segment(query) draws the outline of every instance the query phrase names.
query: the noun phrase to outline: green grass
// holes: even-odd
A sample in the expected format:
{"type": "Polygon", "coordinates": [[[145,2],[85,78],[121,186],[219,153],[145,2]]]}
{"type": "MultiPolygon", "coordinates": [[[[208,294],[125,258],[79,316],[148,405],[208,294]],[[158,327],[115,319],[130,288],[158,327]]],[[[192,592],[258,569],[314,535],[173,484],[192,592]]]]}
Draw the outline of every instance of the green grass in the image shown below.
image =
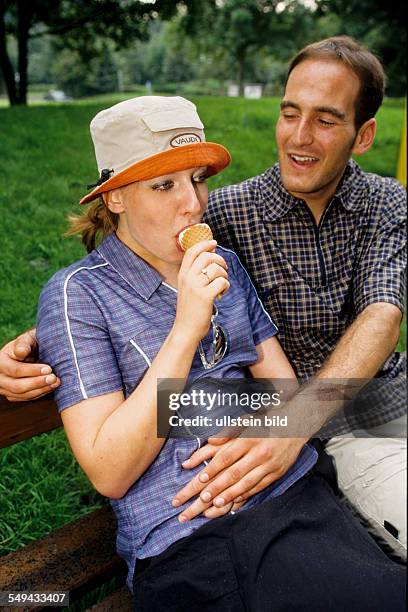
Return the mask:
{"type": "MultiPolygon", "coordinates": [[[[37,300],[42,286],[55,271],[83,255],[83,250],[77,239],[61,237],[65,230],[67,214],[78,210],[77,201],[87,192],[86,185],[97,179],[88,127],[90,119],[101,109],[120,99],[120,97],[103,97],[65,105],[39,105],[27,108],[0,108],[0,198],[2,247],[0,257],[0,345],[34,323],[37,300]]],[[[101,498],[95,493],[73,459],[61,430],[15,446],[0,453],[1,480],[0,485],[0,553],[11,551],[67,522],[101,502],[101,498]]],[[[278,114],[278,100],[269,98],[257,101],[221,98],[199,98],[195,100],[206,127],[207,139],[223,143],[232,151],[233,164],[210,182],[210,188],[239,181],[262,171],[276,160],[274,127],[278,114]]],[[[387,100],[378,116],[378,135],[372,151],[358,160],[365,170],[391,176],[395,175],[403,115],[403,105],[401,100],[387,100]]]]}
{"type": "Polygon", "coordinates": [[[100,498],[97,493],[89,489],[89,482],[79,467],[65,441],[65,435],[61,429],[50,435],[43,435],[1,451],[0,458],[0,467],[1,477],[0,488],[1,504],[0,529],[3,552],[14,550],[19,547],[22,541],[27,542],[37,539],[52,528],[61,526],[70,521],[73,515],[79,516],[100,505],[100,498]],[[69,482],[69,488],[63,484],[69,482]]]}

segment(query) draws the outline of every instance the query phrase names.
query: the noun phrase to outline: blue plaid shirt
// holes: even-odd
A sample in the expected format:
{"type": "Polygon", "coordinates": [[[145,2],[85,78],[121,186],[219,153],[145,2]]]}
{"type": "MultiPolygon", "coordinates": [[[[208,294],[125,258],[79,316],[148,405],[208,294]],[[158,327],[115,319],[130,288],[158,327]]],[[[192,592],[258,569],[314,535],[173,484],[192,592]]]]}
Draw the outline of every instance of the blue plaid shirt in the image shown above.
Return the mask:
{"type": "MultiPolygon", "coordinates": [[[[299,377],[306,380],[320,369],[347,328],[368,305],[380,302],[393,304],[403,311],[406,267],[406,191],[397,180],[363,172],[355,161],[350,161],[339,186],[317,226],[304,201],[293,196],[283,188],[278,163],[260,175],[238,184],[217,189],[210,194],[208,210],[204,219],[212,227],[215,237],[221,244],[234,250],[251,276],[266,309],[280,329],[279,339],[299,377]]],[[[353,428],[371,428],[398,417],[406,412],[405,377],[405,356],[395,352],[383,366],[380,376],[396,381],[387,387],[387,395],[381,400],[380,391],[376,391],[377,399],[369,410],[348,416],[347,422],[337,423],[334,433],[341,434],[353,428]]]]}
{"type": "MultiPolygon", "coordinates": [[[[62,410],[85,399],[120,390],[127,397],[137,386],[171,330],[175,318],[177,291],[163,281],[161,275],[125,246],[115,235],[111,235],[95,250],[82,260],[59,272],[48,283],[40,296],[37,329],[41,360],[51,365],[63,383],[55,393],[58,408],[62,410]]],[[[118,518],[118,552],[125,558],[129,568],[128,582],[130,589],[136,559],[157,555],[178,539],[187,536],[209,520],[202,516],[182,525],[177,518],[182,509],[172,508],[171,499],[201,468],[186,470],[180,466],[198,447],[198,440],[169,438],[149,468],[121,500],[110,500],[118,518]]],[[[218,321],[226,332],[228,339],[228,353],[210,371],[213,378],[244,378],[246,367],[257,361],[256,345],[277,333],[277,329],[264,309],[249,278],[235,254],[224,249],[218,249],[227,262],[231,287],[218,306],[218,321]]],[[[280,494],[311,469],[316,460],[316,450],[306,445],[296,462],[284,477],[247,501],[243,509],[280,494]]],[[[189,381],[208,375],[197,350],[190,373],[189,381]]],[[[209,346],[212,336],[211,331],[203,341],[204,348],[209,346]]]]}

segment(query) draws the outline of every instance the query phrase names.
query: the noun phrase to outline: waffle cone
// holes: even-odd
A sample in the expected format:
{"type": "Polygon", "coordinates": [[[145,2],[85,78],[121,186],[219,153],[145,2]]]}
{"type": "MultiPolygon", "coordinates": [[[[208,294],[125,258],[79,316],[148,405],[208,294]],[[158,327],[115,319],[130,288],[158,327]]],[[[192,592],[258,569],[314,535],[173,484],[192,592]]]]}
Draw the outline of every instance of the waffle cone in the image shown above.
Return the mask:
{"type": "Polygon", "coordinates": [[[179,244],[183,251],[187,251],[187,250],[196,244],[202,241],[213,240],[213,235],[211,229],[206,223],[199,223],[185,229],[179,234],[178,239],[179,244]]]}

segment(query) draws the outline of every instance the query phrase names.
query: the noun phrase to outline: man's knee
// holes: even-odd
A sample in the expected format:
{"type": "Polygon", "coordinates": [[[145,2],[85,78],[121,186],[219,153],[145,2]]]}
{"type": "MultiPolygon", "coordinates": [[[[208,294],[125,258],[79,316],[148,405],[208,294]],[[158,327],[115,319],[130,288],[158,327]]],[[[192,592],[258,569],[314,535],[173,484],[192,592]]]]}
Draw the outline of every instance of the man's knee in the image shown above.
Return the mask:
{"type": "Polygon", "coordinates": [[[327,444],[326,451],[335,458],[339,488],[366,522],[370,530],[388,544],[400,558],[406,559],[407,536],[406,531],[406,440],[402,439],[368,438],[334,438],[327,444]]]}

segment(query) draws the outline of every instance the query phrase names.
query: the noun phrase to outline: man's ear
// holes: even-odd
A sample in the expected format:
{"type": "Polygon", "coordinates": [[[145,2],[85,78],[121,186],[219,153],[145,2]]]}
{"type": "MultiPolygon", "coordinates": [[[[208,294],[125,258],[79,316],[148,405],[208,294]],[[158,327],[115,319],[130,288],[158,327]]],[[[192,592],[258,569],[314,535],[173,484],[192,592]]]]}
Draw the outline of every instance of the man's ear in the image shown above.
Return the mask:
{"type": "Polygon", "coordinates": [[[361,155],[368,151],[371,147],[374,141],[376,131],[376,127],[377,123],[375,118],[371,118],[364,123],[359,129],[352,148],[352,153],[357,155],[361,155]]]}
{"type": "Polygon", "coordinates": [[[102,194],[105,203],[111,212],[115,213],[119,213],[124,212],[124,208],[121,191],[119,189],[115,189],[108,192],[102,194]]]}

